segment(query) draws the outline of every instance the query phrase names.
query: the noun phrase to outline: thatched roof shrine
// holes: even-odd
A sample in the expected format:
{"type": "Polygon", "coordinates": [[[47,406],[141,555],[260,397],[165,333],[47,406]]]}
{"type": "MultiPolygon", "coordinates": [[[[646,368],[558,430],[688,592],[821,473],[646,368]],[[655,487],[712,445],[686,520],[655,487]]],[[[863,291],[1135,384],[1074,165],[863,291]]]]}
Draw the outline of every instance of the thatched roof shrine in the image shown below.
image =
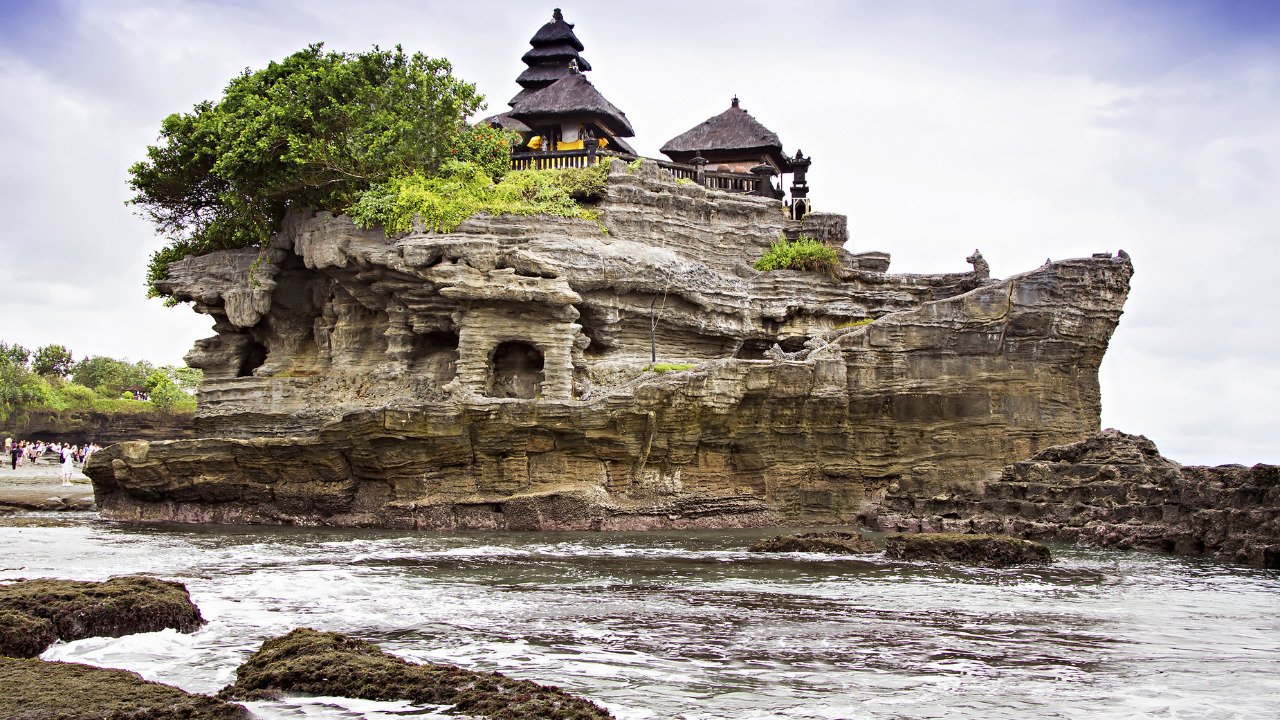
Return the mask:
{"type": "Polygon", "coordinates": [[[574,24],[565,21],[560,9],[556,8],[553,12],[552,20],[541,27],[530,40],[532,47],[521,59],[528,66],[516,79],[523,90],[508,103],[514,106],[531,92],[547,87],[570,73],[570,65],[575,64],[579,72],[591,71],[591,66],[579,53],[585,48],[573,31],[574,24]]]}
{"type": "Polygon", "coordinates": [[[634,137],[634,130],[623,112],[603,97],[597,89],[581,74],[571,69],[568,75],[540,90],[525,94],[508,115],[534,128],[553,124],[588,121],[594,123],[611,135],[619,137],[634,137]]]}
{"type": "Polygon", "coordinates": [[[710,162],[770,163],[780,172],[788,171],[790,159],[783,153],[781,139],[741,107],[735,95],[729,109],[703,122],[669,141],[659,150],[676,162],[687,163],[698,155],[710,162]]]}

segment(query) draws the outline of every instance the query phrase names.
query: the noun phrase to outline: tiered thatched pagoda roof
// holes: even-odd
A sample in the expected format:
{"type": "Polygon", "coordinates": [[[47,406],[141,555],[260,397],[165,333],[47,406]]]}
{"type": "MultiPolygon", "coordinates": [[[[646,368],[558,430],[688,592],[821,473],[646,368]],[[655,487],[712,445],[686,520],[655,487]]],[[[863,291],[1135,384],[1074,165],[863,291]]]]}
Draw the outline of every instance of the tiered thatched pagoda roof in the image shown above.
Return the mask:
{"type": "Polygon", "coordinates": [[[634,137],[634,130],[624,113],[602,96],[596,88],[581,74],[570,70],[568,75],[542,89],[526,94],[507,115],[531,127],[564,122],[591,121],[615,137],[634,137]]]}
{"type": "Polygon", "coordinates": [[[521,59],[528,67],[517,77],[517,82],[523,89],[508,103],[514,107],[527,94],[546,87],[569,74],[570,65],[575,64],[579,72],[591,71],[591,66],[580,54],[584,47],[573,31],[574,25],[565,21],[560,9],[556,8],[553,12],[552,20],[541,27],[530,40],[532,47],[521,59]]]}
{"type": "Polygon", "coordinates": [[[676,162],[687,163],[699,154],[709,162],[755,160],[763,162],[767,159],[781,171],[786,171],[791,160],[783,153],[781,139],[739,106],[739,100],[735,95],[729,109],[703,122],[669,141],[659,150],[676,162]]]}

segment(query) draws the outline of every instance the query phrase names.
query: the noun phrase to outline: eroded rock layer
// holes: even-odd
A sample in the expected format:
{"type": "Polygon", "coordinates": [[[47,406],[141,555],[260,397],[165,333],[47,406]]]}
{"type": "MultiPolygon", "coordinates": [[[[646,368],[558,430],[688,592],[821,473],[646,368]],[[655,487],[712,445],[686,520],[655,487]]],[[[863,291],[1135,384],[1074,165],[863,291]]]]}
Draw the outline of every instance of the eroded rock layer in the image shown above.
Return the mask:
{"type": "Polygon", "coordinates": [[[1280,467],[1266,465],[1205,467],[1183,466],[1160,455],[1154,443],[1144,437],[1108,430],[1080,441],[1046,449],[1027,460],[1008,465],[998,479],[978,489],[962,489],[931,495],[891,493],[870,519],[872,525],[886,530],[997,532],[1085,545],[1128,549],[1135,548],[1206,556],[1263,567],[1280,568],[1280,467]]]}
{"type": "Polygon", "coordinates": [[[833,276],[791,271],[757,273],[750,264],[782,235],[810,234],[837,246],[844,242],[844,219],[827,214],[788,222],[777,201],[712,192],[672,182],[651,164],[633,173],[618,165],[599,209],[601,221],[476,217],[449,234],[414,233],[395,239],[325,214],[292,217],[269,249],[217,253],[175,263],[165,288],[215,319],[216,336],[198,343],[187,362],[205,370],[193,440],[124,443],[96,455],[88,468],[102,513],[116,519],[524,529],[583,529],[756,525],[849,520],[886,494],[982,483],[994,468],[1098,430],[1098,367],[1126,297],[1132,267],[1124,254],[1057,262],[1005,280],[991,280],[976,253],[973,272],[944,275],[890,275],[883,254],[848,255],[833,276]]]}

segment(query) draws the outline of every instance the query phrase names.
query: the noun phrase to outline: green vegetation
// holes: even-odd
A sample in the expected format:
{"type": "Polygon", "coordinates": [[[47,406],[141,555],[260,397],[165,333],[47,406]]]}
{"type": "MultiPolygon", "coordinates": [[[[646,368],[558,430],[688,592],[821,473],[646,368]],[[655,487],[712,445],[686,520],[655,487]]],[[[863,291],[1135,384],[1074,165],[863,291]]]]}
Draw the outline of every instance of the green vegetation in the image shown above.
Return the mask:
{"type": "Polygon", "coordinates": [[[864,318],[859,320],[844,322],[836,325],[835,329],[839,330],[850,329],[866,326],[874,322],[876,318],[864,318]]]}
{"type": "Polygon", "coordinates": [[[467,161],[494,179],[507,171],[511,134],[497,129],[469,126],[465,119],[485,105],[473,85],[454,78],[449,61],[376,48],[360,54],[325,52],[319,43],[259,70],[245,72],[228,83],[221,101],[198,103],[191,112],[171,115],[162,122],[159,144],[147,147],[147,158],[130,167],[131,202],[169,242],[152,256],[147,278],[151,296],[162,294],[155,284],[167,275],[168,264],[186,256],[262,244],[275,231],[288,208],[304,207],[340,212],[358,202],[369,187],[418,174],[431,178],[447,161],[467,161]]]}
{"type": "Polygon", "coordinates": [[[660,374],[664,373],[689,370],[695,368],[697,364],[683,363],[654,363],[645,367],[643,371],[650,371],[660,374]]]}
{"type": "Polygon", "coordinates": [[[629,174],[633,174],[641,169],[644,161],[643,158],[637,158],[627,164],[627,170],[629,174]]]}
{"type": "Polygon", "coordinates": [[[132,362],[97,356],[72,363],[70,351],[61,345],[46,346],[33,354],[25,348],[0,341],[0,422],[35,412],[91,411],[110,413],[192,412],[195,408],[194,392],[203,377],[197,369],[169,366],[157,367],[145,361],[132,362]],[[37,372],[36,361],[42,357],[58,359],[40,366],[44,373],[37,372]]]}
{"type": "Polygon", "coordinates": [[[283,692],[380,700],[401,700],[430,705],[451,705],[449,713],[509,720],[605,720],[613,716],[597,705],[553,687],[506,677],[500,673],[475,671],[442,664],[415,664],[383,652],[371,643],[337,633],[301,628],[267,641],[236,670],[236,682],[219,692],[219,697],[231,700],[251,700],[281,697],[283,692]]]}
{"type": "Polygon", "coordinates": [[[770,271],[787,269],[822,273],[834,275],[839,266],[839,256],[836,250],[815,239],[802,235],[793,241],[783,237],[772,244],[770,248],[753,266],[758,271],[770,271]]]}
{"type": "Polygon", "coordinates": [[[532,215],[539,214],[597,220],[597,213],[578,204],[578,200],[596,200],[604,194],[610,158],[593,167],[512,171],[495,184],[486,168],[468,162],[446,162],[435,177],[417,173],[373,186],[348,211],[357,225],[365,228],[382,227],[390,236],[411,232],[415,216],[425,231],[451,232],[472,215],[483,212],[492,215],[532,215]]]}

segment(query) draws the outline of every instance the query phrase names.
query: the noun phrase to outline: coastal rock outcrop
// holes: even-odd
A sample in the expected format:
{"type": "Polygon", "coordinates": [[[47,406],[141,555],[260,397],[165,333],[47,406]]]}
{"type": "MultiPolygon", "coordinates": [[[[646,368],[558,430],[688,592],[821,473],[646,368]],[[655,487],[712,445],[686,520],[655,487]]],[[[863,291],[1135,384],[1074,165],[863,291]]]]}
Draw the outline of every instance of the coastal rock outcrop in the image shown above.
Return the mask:
{"type": "Polygon", "coordinates": [[[842,216],[817,214],[789,221],[778,201],[677,184],[652,162],[636,169],[614,164],[597,222],[539,217],[473,217],[455,231],[390,237],[326,214],[292,216],[268,249],[221,252],[173,263],[164,289],[214,318],[216,336],[199,342],[187,362],[204,370],[193,440],[119,444],[95,455],[87,468],[103,516],[130,521],[242,522],[494,529],[627,529],[847,523],[889,493],[929,494],[957,483],[978,488],[1008,463],[1097,432],[1100,404],[1097,370],[1126,298],[1132,267],[1126,255],[1059,261],[1003,280],[989,278],[985,262],[970,272],[935,275],[889,275],[887,255],[845,253],[837,276],[794,271],[756,272],[751,263],[781,236],[808,235],[840,247],[848,235],[842,216]],[[691,369],[653,373],[654,360],[691,369]]]}
{"type": "Polygon", "coordinates": [[[51,579],[32,579],[0,584],[0,627],[11,628],[29,626],[37,630],[47,623],[53,629],[53,637],[44,631],[39,636],[48,640],[36,652],[18,656],[36,656],[56,639],[69,641],[92,637],[115,637],[170,628],[190,633],[205,623],[183,584],[144,576],[121,576],[98,582],[51,579]]]}
{"type": "Polygon", "coordinates": [[[1026,460],[1007,465],[999,477],[979,488],[958,488],[926,496],[892,492],[864,519],[878,529],[1008,533],[1024,537],[1109,548],[1142,549],[1206,556],[1263,567],[1280,568],[1280,467],[1267,465],[1203,467],[1185,466],[1163,457],[1150,439],[1109,429],[1077,442],[1047,448],[1026,460]]]}
{"type": "Polygon", "coordinates": [[[781,535],[756,541],[748,548],[752,552],[802,552],[848,554],[880,553],[880,548],[875,542],[856,533],[837,531],[822,531],[824,532],[800,533],[788,535],[781,535]]]}
{"type": "Polygon", "coordinates": [[[947,562],[998,567],[1013,565],[1047,563],[1052,559],[1050,549],[1039,543],[1003,535],[947,533],[920,533],[916,534],[896,534],[886,537],[885,554],[888,558],[904,560],[919,560],[935,562],[947,562]]]}
{"type": "Polygon", "coordinates": [[[89,718],[111,720],[250,720],[253,716],[241,705],[203,695],[188,693],[178,688],[145,680],[136,673],[123,670],[94,667],[80,664],[0,657],[0,717],[18,720],[76,720],[89,718]]]}
{"type": "Polygon", "coordinates": [[[242,700],[275,699],[284,692],[376,700],[404,700],[427,705],[450,705],[450,713],[507,720],[608,720],[614,716],[594,703],[571,695],[555,687],[509,678],[502,674],[473,671],[442,664],[415,664],[385,653],[373,644],[337,633],[300,628],[267,642],[237,669],[237,681],[220,692],[219,697],[242,700]]]}

